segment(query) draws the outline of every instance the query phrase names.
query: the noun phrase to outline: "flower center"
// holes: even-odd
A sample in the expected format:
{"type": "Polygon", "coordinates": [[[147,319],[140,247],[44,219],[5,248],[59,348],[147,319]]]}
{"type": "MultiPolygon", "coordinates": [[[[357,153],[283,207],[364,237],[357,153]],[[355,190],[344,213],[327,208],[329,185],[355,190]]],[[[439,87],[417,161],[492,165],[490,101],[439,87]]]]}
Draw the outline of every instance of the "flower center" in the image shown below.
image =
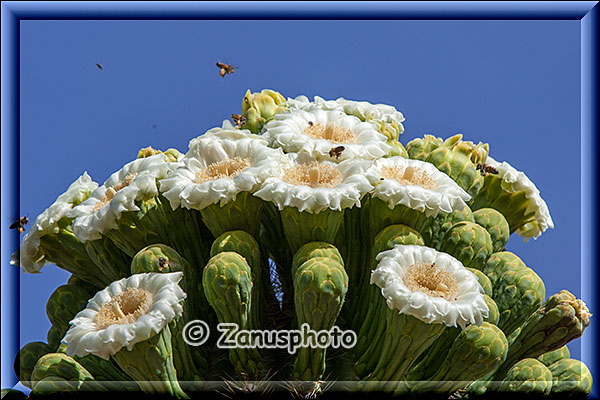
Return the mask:
{"type": "Polygon", "coordinates": [[[133,323],[150,309],[153,299],[152,294],[144,290],[137,288],[127,288],[126,290],[103,305],[95,317],[94,321],[99,329],[104,329],[112,325],[117,325],[133,323]]]}
{"type": "Polygon", "coordinates": [[[304,129],[304,133],[313,138],[318,139],[323,139],[327,140],[331,142],[340,143],[352,143],[356,142],[356,137],[352,130],[346,128],[340,127],[332,123],[327,123],[325,126],[320,123],[316,123],[308,126],[304,129]]]}
{"type": "Polygon", "coordinates": [[[202,183],[223,178],[233,178],[249,167],[250,167],[250,163],[249,159],[238,157],[233,157],[235,158],[222,160],[211,164],[195,174],[195,182],[199,184],[202,183]]]}
{"type": "Polygon", "coordinates": [[[403,185],[417,185],[427,189],[434,189],[436,186],[435,182],[426,172],[414,167],[384,166],[381,169],[381,178],[394,180],[403,185]]]}
{"type": "Polygon", "coordinates": [[[431,297],[441,297],[447,300],[455,299],[458,292],[458,286],[455,277],[447,271],[438,269],[435,264],[417,264],[409,267],[402,280],[409,290],[422,292],[431,297]]]}
{"type": "Polygon", "coordinates": [[[313,162],[306,164],[301,164],[294,168],[288,169],[284,172],[282,180],[294,185],[305,185],[312,188],[323,187],[329,188],[334,187],[342,183],[342,175],[340,171],[333,166],[326,164],[321,164],[317,162],[313,162]]]}
{"type": "Polygon", "coordinates": [[[118,191],[128,186],[136,179],[137,173],[129,173],[123,180],[123,181],[118,183],[112,187],[108,188],[102,198],[100,202],[96,203],[94,210],[97,211],[110,202],[118,191]]]}

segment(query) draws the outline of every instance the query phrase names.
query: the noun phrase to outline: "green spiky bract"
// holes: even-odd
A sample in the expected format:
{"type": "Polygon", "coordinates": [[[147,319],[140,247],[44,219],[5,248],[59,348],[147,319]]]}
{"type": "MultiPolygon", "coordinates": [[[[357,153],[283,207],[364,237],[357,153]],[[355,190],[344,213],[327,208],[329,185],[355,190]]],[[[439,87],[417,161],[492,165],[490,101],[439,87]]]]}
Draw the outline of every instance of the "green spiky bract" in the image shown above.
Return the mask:
{"type": "Polygon", "coordinates": [[[423,138],[416,138],[412,140],[406,145],[406,149],[408,154],[411,159],[415,159],[417,160],[424,161],[429,155],[433,151],[442,145],[444,141],[440,138],[430,135],[425,134],[423,138]]]}
{"type": "Polygon", "coordinates": [[[469,382],[482,377],[494,370],[505,360],[508,349],[508,342],[503,332],[495,325],[484,321],[481,325],[470,325],[460,332],[452,344],[438,370],[427,381],[419,382],[411,388],[412,392],[432,391],[449,395],[466,386],[469,382]]]}
{"type": "Polygon", "coordinates": [[[504,250],[510,235],[510,228],[508,223],[502,214],[496,210],[491,208],[482,208],[473,212],[473,217],[475,222],[486,229],[490,235],[493,247],[493,252],[498,252],[504,250]]]}
{"type": "MultiPolygon", "coordinates": [[[[308,259],[297,268],[294,275],[294,284],[295,308],[298,326],[308,325],[312,331],[330,331],[333,327],[344,302],[348,286],[348,277],[342,264],[329,257],[313,257],[308,259]]],[[[294,376],[300,380],[309,381],[317,381],[321,379],[325,371],[326,348],[309,346],[307,347],[300,347],[297,351],[294,367],[294,376]]]]}
{"type": "MultiPolygon", "coordinates": [[[[220,323],[236,323],[239,330],[247,330],[252,328],[251,323],[253,281],[251,269],[244,257],[234,252],[221,252],[211,258],[205,267],[203,273],[203,289],[209,303],[216,313],[220,323]]],[[[238,373],[244,373],[255,377],[261,368],[262,358],[256,347],[245,348],[237,347],[229,350],[229,359],[238,373]]]]}
{"type": "Polygon", "coordinates": [[[492,243],[489,233],[481,226],[473,222],[463,221],[453,225],[451,229],[446,232],[440,251],[447,253],[458,259],[465,267],[469,267],[481,270],[484,266],[487,259],[492,253],[492,243]]]}

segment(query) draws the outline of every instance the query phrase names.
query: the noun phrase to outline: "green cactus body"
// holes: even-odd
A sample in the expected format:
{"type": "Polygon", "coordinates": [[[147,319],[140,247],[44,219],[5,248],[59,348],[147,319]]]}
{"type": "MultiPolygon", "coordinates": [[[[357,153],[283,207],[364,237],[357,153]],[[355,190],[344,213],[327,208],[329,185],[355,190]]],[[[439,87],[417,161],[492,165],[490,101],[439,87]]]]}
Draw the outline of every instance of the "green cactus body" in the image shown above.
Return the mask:
{"type": "Polygon", "coordinates": [[[444,141],[440,138],[430,135],[425,134],[423,138],[416,138],[412,140],[406,145],[406,149],[408,154],[411,159],[417,159],[415,160],[425,161],[426,159],[431,153],[433,151],[442,145],[444,141]]]}
{"type": "Polygon", "coordinates": [[[214,321],[207,301],[203,294],[198,272],[195,268],[191,267],[187,260],[179,255],[173,248],[163,244],[153,244],[142,249],[134,257],[130,266],[131,274],[135,274],[152,272],[157,273],[184,272],[181,286],[188,296],[182,320],[171,322],[171,331],[173,339],[172,347],[176,350],[173,362],[178,374],[179,379],[189,381],[194,380],[207,371],[208,366],[207,357],[211,357],[206,350],[200,347],[190,348],[183,340],[182,331],[183,325],[201,316],[210,321],[214,321]]]}
{"type": "Polygon", "coordinates": [[[462,135],[456,135],[446,140],[440,147],[431,152],[425,160],[435,165],[441,171],[448,175],[463,189],[474,198],[478,194],[484,182],[480,172],[476,170],[476,165],[471,161],[472,151],[472,147],[460,142],[462,135]]]}
{"type": "Polygon", "coordinates": [[[513,365],[506,375],[504,379],[499,385],[497,390],[502,393],[515,392],[522,394],[527,393],[533,395],[548,395],[552,387],[552,374],[548,368],[544,364],[537,360],[532,358],[526,358],[513,365]]]}
{"type": "Polygon", "coordinates": [[[560,360],[570,358],[570,351],[566,345],[562,347],[553,351],[547,352],[539,356],[538,360],[545,364],[547,367],[554,363],[560,360]]]}
{"type": "Polygon", "coordinates": [[[493,252],[498,252],[504,250],[510,235],[510,228],[508,223],[502,214],[496,210],[491,208],[482,208],[473,212],[473,217],[476,223],[485,228],[490,235],[493,247],[493,252]]]}
{"type": "Polygon", "coordinates": [[[418,231],[422,224],[422,220],[425,218],[425,214],[401,205],[395,205],[392,210],[387,203],[377,198],[366,196],[363,201],[362,210],[362,223],[365,230],[367,243],[372,243],[376,235],[387,226],[401,224],[412,228],[418,231]]]}
{"type": "Polygon", "coordinates": [[[440,251],[448,253],[462,262],[464,266],[476,269],[482,270],[488,258],[492,253],[492,243],[489,233],[482,227],[475,223],[465,221],[454,224],[450,230],[445,234],[443,242],[440,248],[440,251]]]}
{"type": "Polygon", "coordinates": [[[492,297],[497,304],[500,311],[500,320],[498,325],[504,332],[508,336],[526,320],[541,304],[545,298],[545,287],[543,281],[532,269],[526,267],[518,269],[505,271],[498,278],[495,284],[492,297]]]}
{"type": "Polygon", "coordinates": [[[71,275],[67,281],[67,285],[74,286],[78,287],[82,289],[87,293],[90,298],[98,292],[99,290],[100,289],[95,286],[90,284],[74,275],[71,275]]]}
{"type": "Polygon", "coordinates": [[[301,246],[309,242],[316,241],[321,241],[330,243],[334,243],[337,234],[343,220],[344,211],[339,211],[328,209],[323,210],[319,213],[311,213],[304,211],[298,211],[298,209],[291,207],[285,207],[280,213],[284,234],[286,239],[293,254],[295,254],[301,246]]]}
{"type": "Polygon", "coordinates": [[[32,389],[31,376],[34,368],[38,360],[43,356],[54,351],[49,345],[43,342],[31,342],[22,347],[15,358],[14,368],[16,375],[23,385],[31,389],[32,389]]]}
{"type": "Polygon", "coordinates": [[[356,366],[358,376],[366,376],[375,366],[382,345],[385,332],[387,306],[378,287],[369,283],[371,271],[377,267],[376,257],[380,252],[391,249],[397,244],[408,245],[423,245],[423,239],[417,231],[405,225],[391,225],[382,230],[375,238],[369,259],[368,267],[363,274],[364,278],[358,283],[354,297],[364,299],[353,310],[354,318],[352,322],[353,330],[358,334],[358,340],[354,350],[357,359],[356,366]]]}
{"type": "Polygon", "coordinates": [[[548,298],[544,304],[534,313],[530,315],[526,322],[512,333],[508,338],[510,346],[506,361],[499,369],[494,378],[498,380],[503,379],[510,367],[519,360],[525,358],[535,358],[544,353],[558,349],[572,340],[580,337],[585,329],[589,324],[591,315],[583,302],[566,290],[562,291],[548,298]]]}
{"type": "Polygon", "coordinates": [[[84,245],[89,257],[98,267],[104,277],[104,284],[97,289],[100,290],[107,286],[113,281],[129,276],[129,266],[131,262],[131,256],[122,251],[112,240],[107,237],[102,235],[100,239],[85,242],[84,245]]]}
{"type": "Polygon", "coordinates": [[[563,358],[547,367],[551,371],[553,381],[551,394],[563,398],[573,397],[582,398],[588,398],[591,392],[593,380],[591,373],[585,364],[578,360],[567,358],[563,358]]]}
{"type": "Polygon", "coordinates": [[[177,374],[173,362],[173,351],[170,331],[169,326],[165,326],[159,333],[144,341],[136,343],[131,349],[124,348],[113,355],[114,360],[118,363],[119,367],[135,380],[144,393],[155,394],[167,394],[177,398],[188,398],[182,389],[177,378],[177,374]]]}
{"type": "Polygon", "coordinates": [[[438,251],[440,249],[445,235],[452,227],[454,224],[465,221],[470,222],[474,222],[473,214],[467,205],[463,210],[458,210],[448,214],[446,213],[441,213],[434,217],[421,217],[421,223],[417,225],[416,229],[422,234],[426,246],[434,248],[438,251]]]}
{"type": "Polygon", "coordinates": [[[207,227],[215,238],[226,232],[236,230],[243,230],[249,233],[256,238],[260,232],[261,215],[263,204],[262,200],[248,192],[241,192],[232,200],[225,204],[216,203],[204,208],[200,211],[203,220],[207,227]]]}
{"type": "MultiPolygon", "coordinates": [[[[203,277],[203,284],[204,292],[209,303],[216,313],[220,323],[230,323],[237,324],[239,330],[245,330],[250,329],[253,285],[251,268],[246,261],[240,254],[233,252],[222,252],[212,257],[204,268],[203,277]]],[[[260,355],[256,348],[241,348],[237,347],[229,350],[229,358],[236,371],[254,376],[258,373],[262,363],[260,355]]]]}
{"type": "MultiPolygon", "coordinates": [[[[407,376],[407,381],[415,381],[436,380],[431,377],[437,372],[440,367],[440,360],[444,359],[455,340],[463,330],[458,327],[447,327],[440,336],[416,361],[415,365],[407,376]]],[[[499,317],[498,309],[494,301],[488,296],[484,294],[484,298],[489,309],[488,317],[484,321],[495,326],[499,317]]],[[[472,379],[479,379],[481,376],[472,379]]]]}
{"type": "Polygon", "coordinates": [[[504,333],[493,324],[484,321],[481,325],[469,325],[457,335],[440,367],[430,379],[415,384],[412,388],[412,392],[433,391],[449,395],[466,386],[469,382],[480,378],[493,371],[505,360],[508,349],[508,344],[504,333]]]}
{"type": "MultiPolygon", "coordinates": [[[[298,267],[294,276],[294,291],[297,321],[300,328],[307,323],[311,330],[317,332],[323,330],[328,331],[332,329],[343,305],[348,287],[348,277],[342,264],[329,257],[312,257],[298,267]]],[[[325,372],[326,348],[308,346],[310,347],[300,347],[297,351],[294,367],[294,376],[300,380],[311,381],[319,381],[325,372]]]]}
{"type": "Polygon", "coordinates": [[[47,340],[48,344],[54,353],[59,347],[62,339],[66,333],[66,328],[60,328],[57,326],[52,325],[47,333],[47,340]]]}
{"type": "Polygon", "coordinates": [[[490,280],[493,288],[495,286],[498,279],[504,272],[512,270],[519,270],[527,267],[523,261],[518,256],[510,252],[504,251],[502,252],[493,253],[488,259],[482,271],[490,280]]]}
{"type": "Polygon", "coordinates": [[[481,271],[477,269],[471,268],[467,268],[467,271],[468,270],[474,274],[477,278],[479,283],[482,287],[486,295],[491,297],[493,293],[492,286],[490,279],[481,271]]]}
{"type": "Polygon", "coordinates": [[[258,134],[266,123],[278,112],[285,109],[283,106],[286,102],[285,98],[279,93],[268,89],[264,89],[259,93],[251,93],[249,89],[245,95],[242,104],[242,116],[244,116],[246,122],[240,127],[243,129],[248,129],[253,133],[258,134]]]}
{"type": "MultiPolygon", "coordinates": [[[[80,364],[72,358],[62,353],[50,353],[41,357],[37,362],[32,372],[31,376],[32,390],[35,392],[43,392],[48,391],[37,387],[39,382],[46,378],[55,377],[65,381],[74,390],[82,389],[85,382],[90,383],[95,381],[92,375],[80,364]]],[[[98,390],[100,387],[95,385],[94,389],[98,390]]]]}
{"type": "Polygon", "coordinates": [[[263,308],[259,305],[264,304],[265,298],[264,294],[266,289],[264,285],[269,282],[263,279],[263,275],[269,274],[268,269],[263,271],[262,261],[260,247],[258,243],[254,237],[245,231],[238,230],[222,233],[212,244],[210,255],[212,257],[219,253],[229,251],[238,253],[245,258],[252,271],[252,280],[255,287],[252,292],[253,296],[252,303],[257,306],[252,307],[252,320],[251,327],[257,327],[262,326],[263,318],[263,308]]]}

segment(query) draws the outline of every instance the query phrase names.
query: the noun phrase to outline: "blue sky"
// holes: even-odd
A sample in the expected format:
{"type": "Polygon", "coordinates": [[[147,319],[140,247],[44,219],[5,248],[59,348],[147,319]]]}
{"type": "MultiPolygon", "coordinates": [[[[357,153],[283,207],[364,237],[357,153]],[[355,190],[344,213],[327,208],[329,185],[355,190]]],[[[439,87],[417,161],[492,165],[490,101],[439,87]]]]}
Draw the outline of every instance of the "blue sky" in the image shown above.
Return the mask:
{"type": "MultiPolygon", "coordinates": [[[[318,95],[327,99],[340,97],[393,105],[406,116],[403,144],[427,133],[445,138],[461,132],[466,140],[489,142],[491,156],[526,172],[539,189],[552,214],[556,228],[527,243],[513,235],[506,249],[516,253],[544,279],[548,296],[565,288],[580,297],[580,21],[29,21],[20,22],[21,88],[20,178],[21,214],[28,214],[32,221],[85,170],[99,183],[135,157],[141,147],[186,149],[189,141],[239,111],[245,90],[275,89],[287,97],[318,95]],[[214,62],[223,61],[239,67],[234,74],[221,78],[214,62]]],[[[54,289],[68,280],[68,273],[49,265],[38,275],[21,274],[21,344],[45,339],[50,324],[45,313],[45,303],[54,289]]],[[[581,356],[580,340],[569,345],[573,359],[581,356]]],[[[12,268],[5,259],[2,268],[12,268]]]]}

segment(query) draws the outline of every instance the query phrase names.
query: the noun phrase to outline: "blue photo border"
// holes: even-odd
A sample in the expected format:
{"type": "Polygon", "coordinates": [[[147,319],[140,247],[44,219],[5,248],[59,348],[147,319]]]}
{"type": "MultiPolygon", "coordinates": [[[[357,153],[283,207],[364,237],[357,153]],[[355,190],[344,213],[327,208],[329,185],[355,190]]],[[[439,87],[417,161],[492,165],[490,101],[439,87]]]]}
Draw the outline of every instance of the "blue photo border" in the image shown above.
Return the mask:
{"type": "MultiPolygon", "coordinates": [[[[19,235],[9,230],[6,221],[19,215],[19,117],[20,113],[19,98],[19,28],[21,20],[179,20],[258,19],[299,20],[310,19],[345,20],[349,19],[412,20],[581,20],[581,260],[582,264],[581,291],[583,297],[591,300],[588,305],[593,312],[598,310],[598,198],[598,71],[598,29],[599,5],[597,1],[542,1],[538,2],[500,1],[475,2],[471,1],[359,2],[193,2],[181,1],[131,2],[127,1],[87,2],[41,2],[7,1],[1,4],[2,43],[1,90],[1,243],[2,266],[1,271],[1,388],[13,388],[16,384],[13,375],[13,359],[19,348],[19,269],[8,266],[10,255],[19,245],[19,235]]],[[[598,317],[594,317],[583,338],[581,357],[592,372],[594,380],[591,398],[599,398],[598,383],[598,317]]]]}

